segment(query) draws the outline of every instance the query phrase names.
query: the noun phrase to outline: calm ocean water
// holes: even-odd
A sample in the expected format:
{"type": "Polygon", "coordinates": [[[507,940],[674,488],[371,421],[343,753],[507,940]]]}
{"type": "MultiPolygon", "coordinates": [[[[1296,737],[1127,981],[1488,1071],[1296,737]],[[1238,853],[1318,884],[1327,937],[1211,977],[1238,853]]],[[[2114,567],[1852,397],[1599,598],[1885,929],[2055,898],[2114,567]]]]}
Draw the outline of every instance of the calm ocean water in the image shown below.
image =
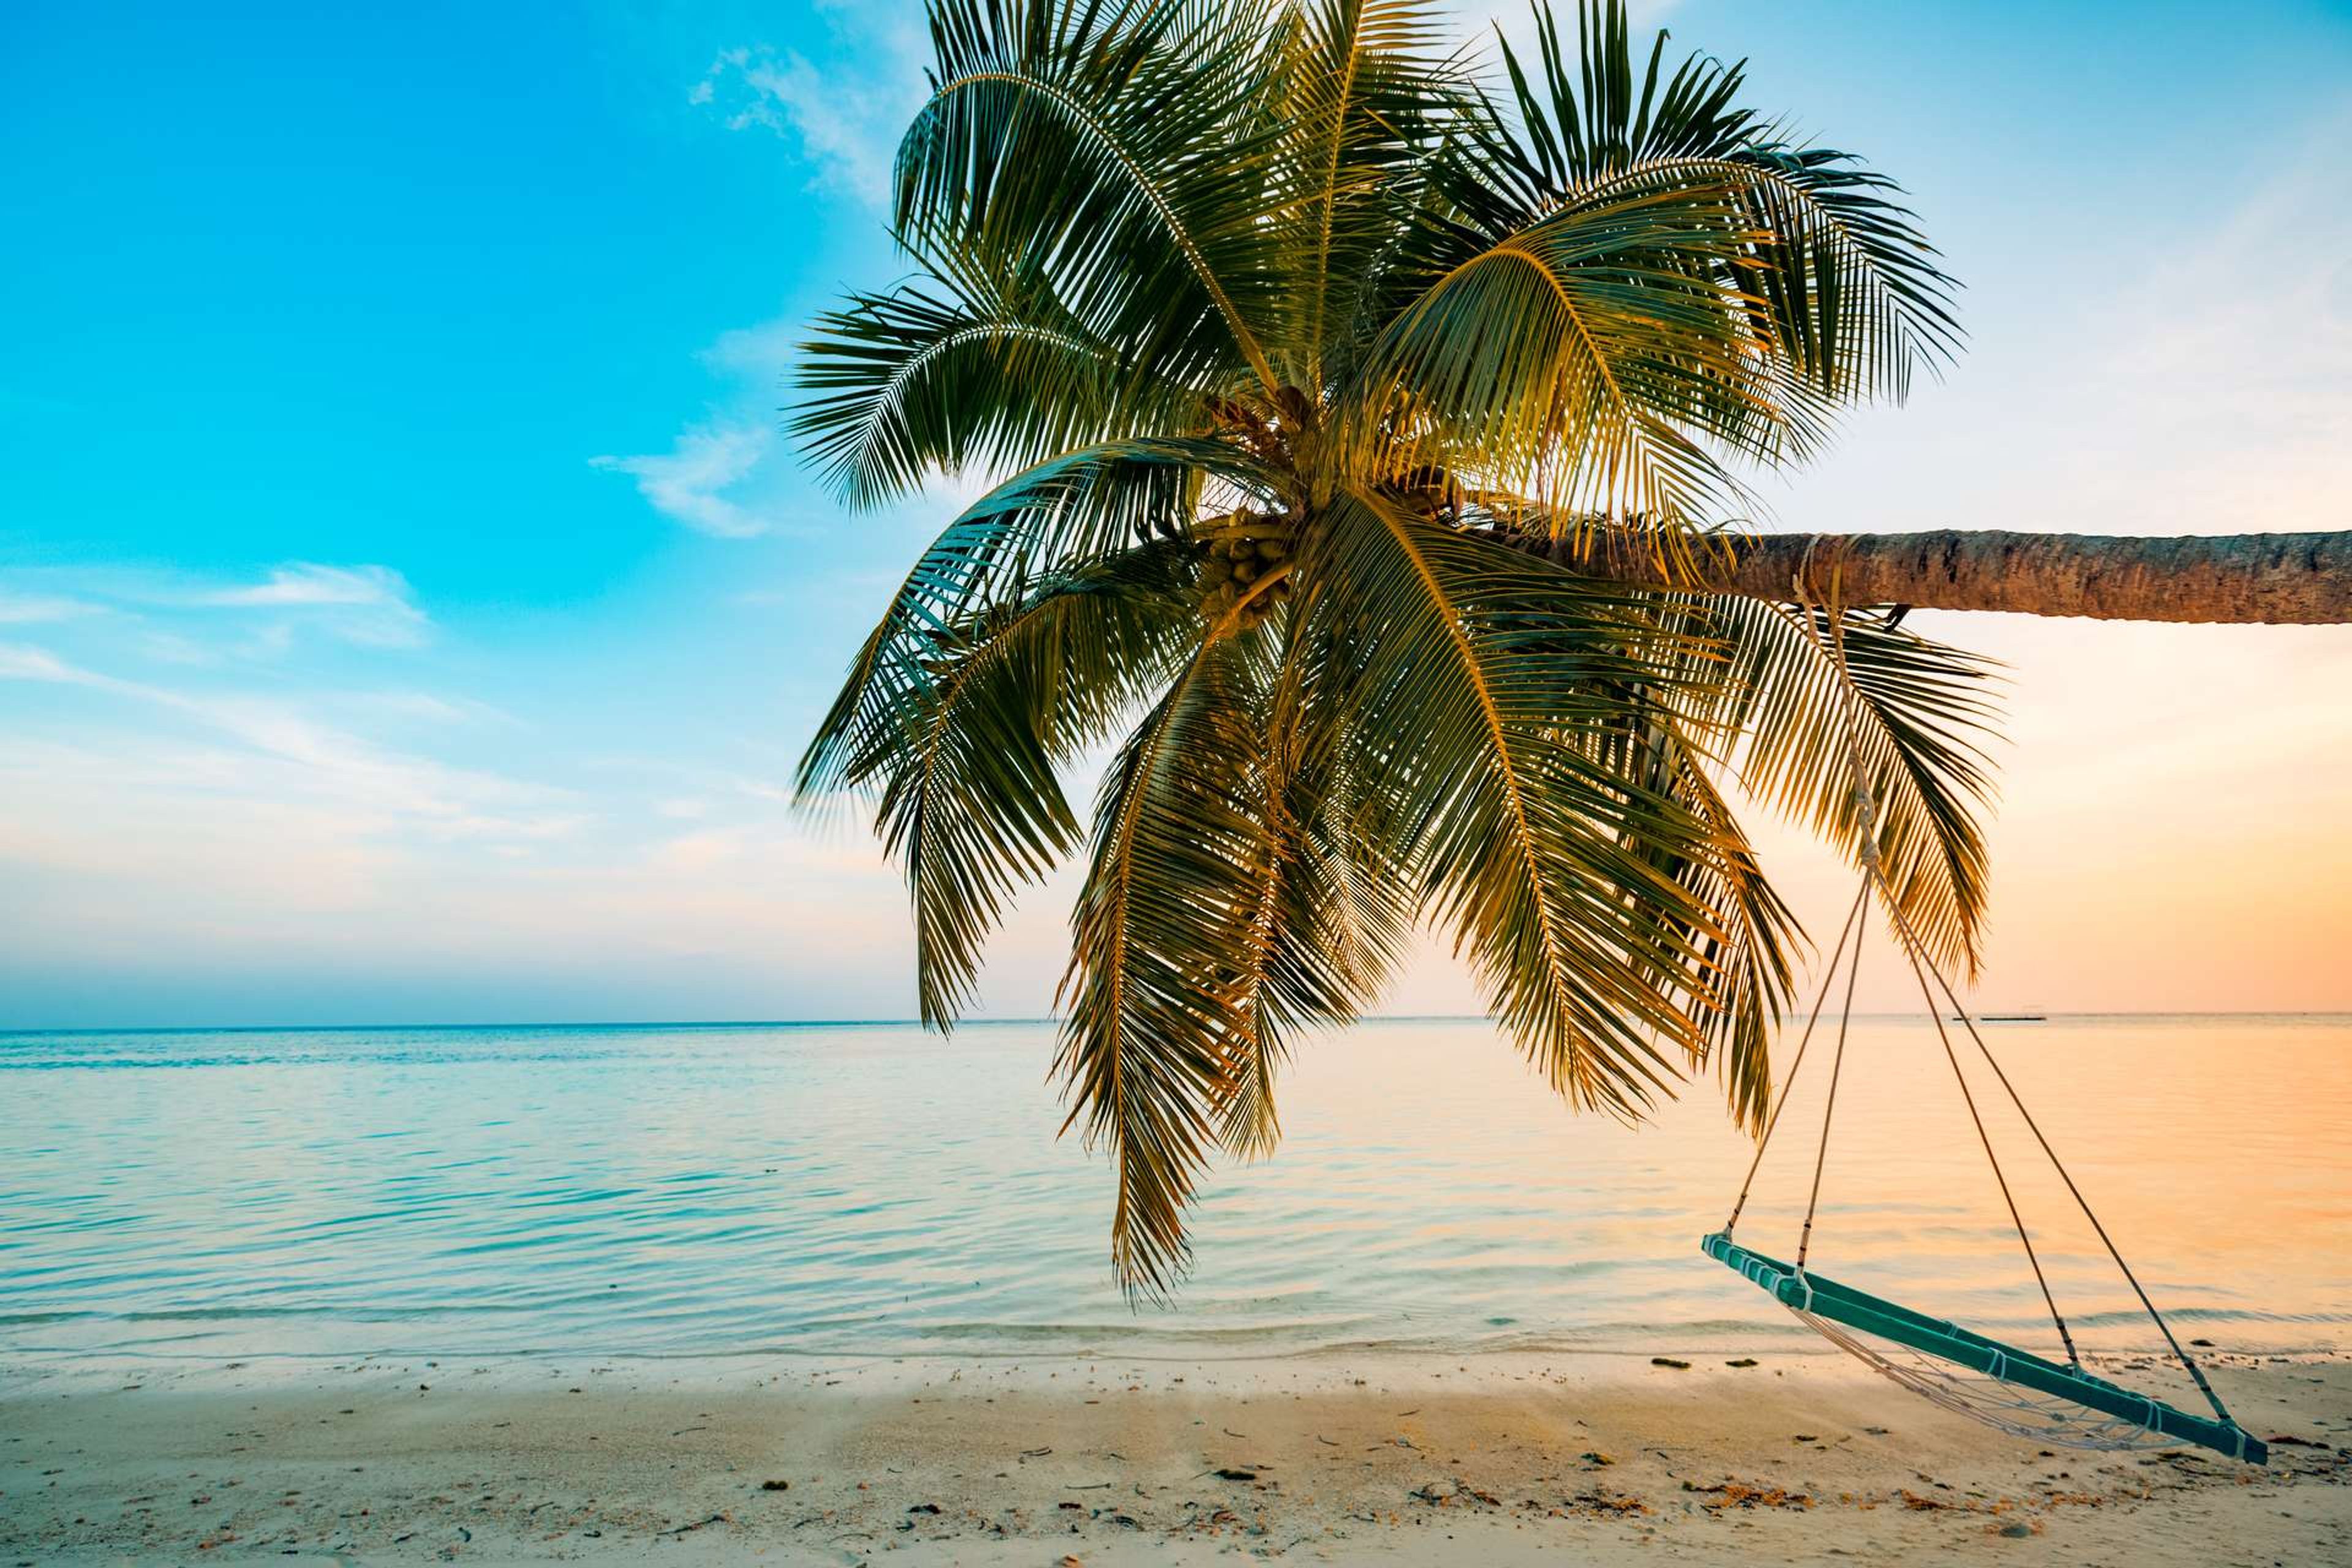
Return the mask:
{"type": "MultiPolygon", "coordinates": [[[[1704,1082],[1638,1131],[1560,1108],[1482,1023],[1397,1020],[1307,1044],[1284,1082],[1285,1144],[1271,1163],[1217,1173],[1196,1213],[1193,1277],[1171,1305],[1130,1310],[1108,1277],[1109,1170],[1057,1130],[1048,1025],[979,1025],[943,1040],[904,1026],[574,1027],[0,1035],[0,1356],[81,1352],[198,1356],[385,1353],[1075,1352],[1212,1356],[1370,1345],[1466,1350],[1794,1344],[1803,1331],[1696,1245],[1722,1223],[1750,1152],[1704,1082]]],[[[2341,1018],[2074,1018],[1989,1029],[1988,1037],[2155,1296],[2189,1332],[2237,1346],[2337,1348],[2352,1338],[2352,1020],[2341,1018]]],[[[2050,1335],[1932,1029],[1924,1021],[1857,1023],[1828,1156],[1812,1264],[1822,1272],[2037,1344],[2050,1335]]],[[[2011,1114],[1988,1116],[2069,1315],[2094,1342],[2140,1346],[2152,1336],[2011,1114]]],[[[1825,1057],[1816,1054],[1738,1235],[1787,1257],[1812,1163],[1825,1057]]]]}

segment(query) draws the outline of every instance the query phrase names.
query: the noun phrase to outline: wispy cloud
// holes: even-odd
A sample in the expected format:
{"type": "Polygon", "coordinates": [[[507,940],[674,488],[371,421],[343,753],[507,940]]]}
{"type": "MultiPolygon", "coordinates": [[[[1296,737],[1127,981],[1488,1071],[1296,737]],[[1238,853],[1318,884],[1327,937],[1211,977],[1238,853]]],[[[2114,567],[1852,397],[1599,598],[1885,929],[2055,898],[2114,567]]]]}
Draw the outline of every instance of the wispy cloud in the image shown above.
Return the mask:
{"type": "Polygon", "coordinates": [[[788,371],[797,357],[800,343],[807,336],[808,323],[799,316],[779,316],[749,327],[729,330],[697,356],[712,373],[771,384],[788,371]]]}
{"type": "MultiPolygon", "coordinates": [[[[789,49],[749,42],[719,51],[687,96],[733,131],[767,131],[796,150],[813,188],[842,193],[873,208],[886,202],[898,143],[927,92],[928,38],[912,11],[884,16],[855,0],[814,0],[814,10],[825,30],[789,49]]],[[[667,453],[599,456],[589,459],[595,468],[631,476],[649,505],[677,522],[719,538],[744,538],[774,531],[782,521],[754,498],[792,489],[782,471],[791,453],[771,414],[777,383],[791,368],[805,324],[796,313],[723,333],[697,354],[705,367],[728,388],[700,422],[685,426],[667,453]]]]}
{"type": "MultiPolygon", "coordinates": [[[[311,717],[299,703],[238,694],[193,691],[117,677],[65,659],[37,646],[0,643],[0,679],[76,687],[170,713],[304,777],[304,794],[323,795],[347,807],[421,824],[439,837],[536,840],[569,832],[580,823],[580,812],[562,792],[393,751],[311,717]]],[[[170,742],[144,738],[136,750],[151,758],[170,742]]]]}
{"type": "Polygon", "coordinates": [[[1793,526],[1833,531],[1906,527],[2011,527],[2127,535],[2340,529],[2352,480],[2352,213],[2342,200],[2341,147],[2352,133],[2351,107],[2336,109],[2248,150],[2242,183],[2200,189],[2189,216],[2147,243],[1979,259],[1988,271],[1971,281],[2000,305],[1973,312],[1969,351],[1947,379],[1916,389],[1909,409],[1884,405],[1855,412],[1836,458],[1788,475],[1779,513],[1793,526]],[[2099,269],[2097,286],[2051,293],[2050,268],[2099,269]]]}
{"type": "Polygon", "coordinates": [[[2172,512],[2197,531],[2328,529],[2343,525],[2343,499],[2352,483],[2352,218],[2345,214],[2341,149],[2352,136],[2352,104],[2319,121],[2299,149],[2249,188],[2223,221],[2168,247],[2137,286],[2118,290],[2101,320],[2107,344],[2103,404],[2127,413],[2137,457],[2172,512]]]}
{"type": "MultiPolygon", "coordinates": [[[[70,703],[24,700],[0,731],[0,885],[11,889],[9,973],[80,971],[170,979],[163,1021],[201,1002],[206,975],[236,975],[233,1016],[265,1016],[289,1005],[288,976],[332,975],[341,1013],[373,1005],[341,993],[416,973],[434,977],[425,1013],[450,1006],[442,989],[465,973],[497,974],[518,999],[492,1010],[668,1008],[668,1016],[780,1016],[815,997],[868,1016],[904,1014],[908,964],[902,892],[866,838],[832,842],[786,815],[777,801],[728,792],[723,775],[695,778],[710,795],[646,799],[635,782],[601,795],[582,793],[576,768],[562,788],[444,763],[356,732],[373,709],[316,695],[300,700],[122,679],[26,642],[0,642],[0,703],[20,681],[72,689],[70,703]],[[674,988],[664,1004],[642,1000],[666,972],[674,988]],[[583,981],[613,987],[583,1004],[583,981]]],[[[28,1004],[14,994],[0,1016],[11,1022],[73,1003],[71,986],[28,1004]]],[[[85,1022],[120,1019],[121,1002],[92,995],[85,1022]]]]}
{"type": "Polygon", "coordinates": [[[87,678],[45,649],[26,645],[0,644],[0,679],[67,684],[83,684],[87,678]]]}
{"type": "Polygon", "coordinates": [[[297,561],[279,564],[257,577],[226,578],[173,569],[110,567],[30,569],[11,573],[0,586],[0,625],[56,624],[112,615],[139,626],[145,641],[177,662],[198,663],[231,652],[281,653],[304,631],[365,647],[414,647],[426,640],[432,624],[403,574],[391,567],[368,563],[343,565],[297,561]],[[216,635],[225,623],[229,641],[216,635]]]}
{"type": "Polygon", "coordinates": [[[593,468],[632,475],[641,494],[657,511],[699,531],[723,538],[749,538],[769,531],[771,521],[726,493],[751,475],[777,444],[775,431],[764,425],[745,420],[694,426],[681,433],[669,454],[596,457],[589,460],[593,468]]]}
{"type": "Polygon", "coordinates": [[[819,64],[797,50],[750,45],[722,50],[688,93],[689,102],[713,109],[730,131],[766,130],[794,145],[810,168],[812,186],[833,188],[876,207],[886,201],[896,149],[925,91],[926,39],[904,15],[878,22],[876,7],[820,0],[816,9],[831,22],[835,58],[819,64]]]}
{"type": "Polygon", "coordinates": [[[205,596],[204,602],[226,605],[394,605],[413,615],[406,586],[400,574],[382,566],[342,568],[299,563],[270,572],[264,582],[255,585],[216,591],[205,596]]]}
{"type": "Polygon", "coordinates": [[[381,691],[352,699],[352,703],[396,719],[415,721],[443,730],[488,725],[510,725],[518,721],[513,715],[493,705],[467,698],[451,698],[423,690],[397,689],[381,691]]]}
{"type": "Polygon", "coordinates": [[[42,624],[72,619],[100,612],[100,606],[72,598],[49,595],[20,595],[0,591],[0,625],[42,624]]]}
{"type": "Polygon", "coordinates": [[[797,143],[803,157],[814,167],[814,184],[829,184],[862,200],[877,204],[887,188],[893,146],[904,122],[879,111],[885,96],[825,76],[799,53],[739,47],[722,52],[688,96],[693,103],[720,106],[729,130],[765,129],[797,143]]]}
{"type": "Polygon", "coordinates": [[[274,570],[259,584],[215,590],[197,595],[196,603],[218,607],[320,612],[316,623],[347,640],[373,646],[411,646],[421,640],[429,623],[402,574],[383,565],[344,567],[295,562],[274,570]]]}

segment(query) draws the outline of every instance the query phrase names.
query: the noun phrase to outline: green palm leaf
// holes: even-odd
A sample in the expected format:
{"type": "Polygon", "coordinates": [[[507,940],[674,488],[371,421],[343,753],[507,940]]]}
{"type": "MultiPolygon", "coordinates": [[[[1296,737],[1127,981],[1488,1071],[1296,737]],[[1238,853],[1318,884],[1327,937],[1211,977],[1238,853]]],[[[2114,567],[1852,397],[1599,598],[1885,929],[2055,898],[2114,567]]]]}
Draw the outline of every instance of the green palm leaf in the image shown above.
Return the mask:
{"type": "Polygon", "coordinates": [[[1241,643],[1227,639],[1201,644],[1123,748],[1106,778],[1097,814],[1094,857],[1074,920],[1073,956],[1060,997],[1067,1011],[1058,1067],[1073,1100],[1069,1120],[1108,1148],[1118,1173],[1112,1249],[1123,1279],[1150,1291],[1167,1289],[1185,1264],[1181,1213],[1216,1140],[1217,1108],[1234,1079],[1234,1057],[1247,1031],[1234,992],[1235,959],[1248,942],[1263,830],[1248,788],[1262,736],[1249,719],[1251,673],[1241,643]]]}
{"type": "Polygon", "coordinates": [[[931,16],[938,65],[934,93],[909,128],[898,157],[897,225],[913,242],[1003,276],[1034,277],[1052,290],[1096,341],[1130,345],[1181,381],[1245,368],[1269,390],[1276,382],[1258,333],[1276,298],[1269,259],[1265,169],[1276,143],[1260,117],[1270,30],[1256,7],[1185,0],[1120,0],[1074,6],[1040,0],[937,0],[931,16]]]}
{"type": "Polygon", "coordinates": [[[1286,52],[1280,89],[1277,180],[1286,197],[1277,218],[1286,273],[1297,294],[1286,303],[1281,359],[1301,385],[1320,384],[1328,370],[1344,367],[1360,346],[1360,280],[1381,273],[1396,242],[1400,207],[1414,198],[1428,150],[1453,122],[1465,90],[1457,68],[1442,58],[1432,8],[1414,0],[1322,0],[1294,8],[1296,36],[1286,52]]]}
{"type": "Polygon", "coordinates": [[[1157,434],[1198,406],[1198,394],[1157,384],[1129,384],[1115,349],[1090,340],[1079,326],[1042,301],[999,299],[971,305],[910,285],[887,295],[855,295],[848,306],[818,318],[818,334],[803,346],[797,380],[805,396],[789,426],[811,460],[852,505],[869,505],[918,489],[930,474],[957,474],[969,466],[1021,469],[1076,448],[1136,433],[1157,434]]]}
{"type": "Polygon", "coordinates": [[[1637,79],[1623,8],[1587,5],[1580,14],[1580,71],[1571,84],[1556,16],[1538,8],[1539,86],[1507,41],[1503,47],[1517,128],[1492,112],[1469,131],[1477,156],[1453,165],[1451,185],[1474,231],[1499,240],[1569,207],[1674,193],[1720,193],[1731,201],[1724,218],[1737,240],[1729,258],[1706,258],[1697,271],[1730,298],[1743,298],[1748,316],[1799,382],[1834,400],[1905,391],[1914,367],[1950,354],[1958,343],[1949,302],[1953,286],[1890,180],[1843,151],[1792,145],[1780,128],[1740,102],[1746,67],[1694,54],[1667,74],[1661,31],[1637,79]]]}
{"type": "Polygon", "coordinates": [[[1348,710],[1347,675],[1331,668],[1329,628],[1309,603],[1283,618],[1278,648],[1260,646],[1250,656],[1271,663],[1250,714],[1261,735],[1251,794],[1262,840],[1250,869],[1256,881],[1251,928],[1232,958],[1240,1039],[1220,1107],[1220,1140],[1230,1152],[1249,1158],[1269,1154],[1280,1132],[1274,1098],[1275,1075],[1295,1037],[1307,1027],[1352,1024],[1381,994],[1412,924],[1400,865],[1389,857],[1396,828],[1385,803],[1360,775],[1361,754],[1348,710]]]}
{"type": "Polygon", "coordinates": [[[1801,412],[1774,402],[1743,304],[1694,274],[1709,264],[1728,267],[1742,237],[1727,195],[1683,189],[1575,207],[1476,250],[1443,273],[1388,332],[1367,379],[1368,393],[1406,398],[1425,423],[1402,461],[1416,461],[1422,449],[1475,452],[1484,482],[1530,491],[1555,510],[1694,518],[1731,488],[1732,478],[1708,440],[1770,457],[1782,427],[1806,428],[1801,412]]]}
{"type": "Polygon", "coordinates": [[[1073,561],[1099,557],[1157,534],[1181,531],[1210,482],[1243,492],[1275,482],[1262,467],[1223,445],[1205,440],[1137,438],[1089,447],[1049,459],[999,485],[950,524],[917,562],[861,649],[801,763],[798,784],[803,795],[821,795],[856,783],[856,759],[887,753],[905,727],[901,708],[926,689],[936,637],[1012,581],[1073,561]]]}
{"type": "Polygon", "coordinates": [[[1745,105],[1740,67],[1634,52],[1622,4],[1588,5],[1573,52],[1540,6],[1535,59],[1502,51],[1500,103],[1410,0],[932,0],[933,91],[900,145],[895,220],[919,278],[824,317],[803,366],[795,434],[853,502],[903,493],[934,472],[1020,469],[947,526],[890,599],[802,763],[805,796],[869,794],[914,902],[922,1016],[943,1027],[971,1001],[982,942],[1013,891],[1088,838],[1057,1061],[1071,1115],[1116,1166],[1113,1259],[1130,1288],[1164,1292],[1185,1267],[1184,1210],[1209,1159],[1265,1154],[1277,1138],[1276,1078],[1297,1042],[1374,1007],[1417,924],[1450,937],[1507,1034],[1570,1102],[1631,1117],[1712,1061],[1737,1118],[1759,1121],[1801,932],[1759,868],[1740,812],[1758,799],[1864,855],[1853,759],[1877,805],[1873,840],[1899,906],[1941,957],[1975,953],[1985,906],[1982,666],[1877,619],[1845,616],[1842,668],[1808,609],[1607,582],[1628,549],[1671,566],[1717,547],[1747,469],[1809,457],[1844,405],[1905,387],[1954,345],[1948,284],[1891,183],[1843,153],[1795,143],[1745,105]],[[1137,715],[1082,826],[1061,781],[1137,715]]]}
{"type": "MultiPolygon", "coordinates": [[[[1770,1041],[1793,994],[1794,955],[1803,934],[1793,912],[1769,884],[1735,811],[1708,772],[1706,762],[1674,723],[1653,723],[1651,736],[1657,783],[1713,831],[1715,852],[1694,859],[1661,853],[1661,865],[1721,921],[1722,935],[1704,938],[1700,951],[1710,982],[1691,1002],[1706,1043],[1699,1057],[1714,1057],[1736,1121],[1760,1132],[1771,1100],[1770,1041]]],[[[1660,984],[1678,984],[1681,976],[1661,974],[1660,984]]]]}
{"type": "Polygon", "coordinates": [[[1859,868],[1865,840],[1855,790],[1855,757],[1877,818],[1877,847],[1896,901],[1937,961],[1977,970],[1988,889],[1988,860],[1978,810],[1991,804],[1994,789],[1982,743],[1995,713],[1985,691],[1991,664],[1867,615],[1848,613],[1842,623],[1849,682],[1828,650],[1831,626],[1826,615],[1723,596],[1706,600],[1700,615],[1723,637],[1730,668],[1722,705],[1711,717],[1735,742],[1730,760],[1743,788],[1835,843],[1859,868]]]}
{"type": "Polygon", "coordinates": [[[1554,1086],[1578,1104],[1632,1113],[1666,1086],[1672,1069],[1655,1040],[1697,1048],[1700,1031],[1685,1008],[1646,977],[1661,968],[1691,974],[1701,963],[1694,933],[1720,936],[1715,917],[1631,842],[1677,847],[1698,858],[1713,848],[1707,828],[1671,796],[1601,767],[1580,742],[1581,731],[1626,718],[1625,689],[1675,684],[1669,637],[1644,624],[1638,610],[1549,566],[1419,518],[1378,496],[1356,490],[1331,508],[1325,568],[1344,587],[1342,655],[1356,671],[1354,706],[1380,721],[1357,726],[1359,745],[1377,750],[1366,771],[1387,794],[1405,837],[1399,856],[1422,879],[1422,906],[1487,983],[1493,1012],[1554,1086]]]}
{"type": "Polygon", "coordinates": [[[1080,832],[1057,776],[1165,677],[1195,624],[1191,591],[1193,563],[1188,548],[1157,541],[1105,560],[1064,568],[1001,605],[985,607],[935,635],[936,653],[919,665],[923,679],[893,704],[905,727],[892,743],[852,763],[851,781],[882,780],[877,830],[906,872],[916,919],[918,996],[926,1026],[948,1027],[968,1004],[978,972],[980,947],[1013,888],[1045,874],[1076,845],[1080,832]]]}

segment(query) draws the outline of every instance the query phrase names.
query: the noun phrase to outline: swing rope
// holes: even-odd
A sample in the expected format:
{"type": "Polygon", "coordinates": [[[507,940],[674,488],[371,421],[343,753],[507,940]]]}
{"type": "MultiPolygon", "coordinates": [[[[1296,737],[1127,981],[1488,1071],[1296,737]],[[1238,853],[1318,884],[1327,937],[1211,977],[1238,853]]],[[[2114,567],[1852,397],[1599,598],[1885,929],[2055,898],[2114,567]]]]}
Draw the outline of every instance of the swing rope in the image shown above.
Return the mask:
{"type": "MultiPolygon", "coordinates": [[[[2079,1358],[1977,1110],[1927,977],[1929,973],[2007,1096],[2172,1352],[2220,1419],[2231,1424],[2229,1414],[2203,1371],[2167,1323],[1979,1031],[1970,1011],[1960,1004],[1949,982],[1916,933],[1881,865],[1874,832],[1864,858],[1879,884],[1971,1115],[2070,1361],[2079,1367],[2079,1358]]],[[[1831,606],[1826,615],[1832,633],[1830,641],[1843,697],[1847,751],[1865,829],[1872,823],[1870,790],[1861,762],[1856,713],[1857,689],[1846,655],[1843,611],[1835,608],[1842,561],[1832,566],[1831,606]]]]}
{"type": "Polygon", "coordinates": [[[1796,1261],[1800,1275],[1803,1272],[1813,1228],[1844,1055],[1866,923],[1864,930],[1857,931],[1849,964],[1846,984],[1815,1164],[1796,1261]]]}
{"type": "MultiPolygon", "coordinates": [[[[2023,1249],[2071,1364],[2080,1368],[2080,1357],[2067,1324],[2056,1302],[2013,1195],[1991,1144],[1989,1134],[1928,986],[1915,941],[1900,910],[1894,910],[1896,925],[1904,933],[1904,946],[1941,1043],[2023,1249]]],[[[1889,907],[1895,909],[1890,893],[1889,907]]]]}
{"type": "Polygon", "coordinates": [[[1867,900],[1870,883],[1865,879],[1850,909],[1790,1065],[1790,1068],[1723,1231],[1727,1237],[1733,1233],[1746,1205],[1764,1155],[1801,1070],[1807,1047],[1824,1005],[1828,990],[1867,900]]]}
{"type": "Polygon", "coordinates": [[[1943,994],[2004,1090],[2142,1306],[2207,1402],[2223,1422],[2233,1424],[2225,1405],[2213,1390],[2203,1369],[2179,1341],[2085,1198],[1977,1029],[1974,1019],[1958,1002],[1948,983],[1930,961],[1928,966],[1943,994]]]}
{"type": "Polygon", "coordinates": [[[2163,1319],[2008,1077],[1908,916],[1883,864],[1875,804],[1860,747],[1859,689],[1846,655],[1844,611],[1837,606],[1840,569],[1832,567],[1828,605],[1817,609],[1806,588],[1812,563],[1811,551],[1792,583],[1808,634],[1835,667],[1862,868],[1861,884],[1832,954],[1788,1073],[1724,1229],[1705,1248],[1780,1298],[1802,1321],[1916,1393],[2007,1431],[2105,1448],[2184,1437],[2262,1463],[2263,1447],[2236,1425],[2203,1372],[2163,1319]],[[2065,1353],[2065,1368],[1805,1273],[1859,971],[1865,908],[1874,887],[1883,900],[2065,1353]],[[2087,1373],[2028,1231],[1937,1005],[1938,990],[2177,1359],[2216,1414],[2215,1427],[2087,1373]],[[1738,1247],[1730,1238],[1791,1095],[1842,961],[1847,968],[1837,1040],[1804,1224],[1793,1268],[1738,1247]],[[1854,1329],[1894,1342],[1909,1353],[1903,1363],[1864,1342],[1854,1329]],[[1979,1373],[1975,1380],[1956,1376],[1954,1361],[1979,1373]]]}
{"type": "MultiPolygon", "coordinates": [[[[1945,1026],[1922,966],[1933,966],[1885,870],[1877,840],[1874,803],[1862,760],[1859,742],[1858,695],[1846,655],[1843,612],[1836,607],[1838,578],[1833,567],[1831,606],[1825,606],[1819,618],[1830,627],[1826,637],[1814,631],[1832,658],[1839,683],[1845,744],[1864,848],[1865,879],[1877,883],[1956,1080],[1988,1162],[2070,1364],[2080,1367],[2080,1358],[2066,1321],[2061,1312],[1945,1026]]],[[[1811,631],[1819,623],[1801,579],[1796,584],[1811,631]]]]}

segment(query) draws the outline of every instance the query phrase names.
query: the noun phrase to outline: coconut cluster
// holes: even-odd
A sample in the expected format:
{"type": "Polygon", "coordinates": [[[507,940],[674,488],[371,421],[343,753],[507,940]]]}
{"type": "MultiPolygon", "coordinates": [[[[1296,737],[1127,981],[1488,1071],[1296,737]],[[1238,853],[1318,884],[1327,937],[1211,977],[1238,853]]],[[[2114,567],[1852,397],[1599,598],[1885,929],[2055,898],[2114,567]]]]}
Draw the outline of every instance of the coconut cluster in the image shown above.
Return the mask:
{"type": "Polygon", "coordinates": [[[1213,623],[1221,621],[1247,597],[1235,624],[1238,629],[1250,629],[1263,621],[1279,603],[1289,598],[1292,584],[1287,574],[1276,579],[1251,596],[1257,583],[1287,562],[1292,551],[1284,520],[1244,516],[1204,533],[1204,555],[1199,578],[1203,615],[1213,623]]]}

